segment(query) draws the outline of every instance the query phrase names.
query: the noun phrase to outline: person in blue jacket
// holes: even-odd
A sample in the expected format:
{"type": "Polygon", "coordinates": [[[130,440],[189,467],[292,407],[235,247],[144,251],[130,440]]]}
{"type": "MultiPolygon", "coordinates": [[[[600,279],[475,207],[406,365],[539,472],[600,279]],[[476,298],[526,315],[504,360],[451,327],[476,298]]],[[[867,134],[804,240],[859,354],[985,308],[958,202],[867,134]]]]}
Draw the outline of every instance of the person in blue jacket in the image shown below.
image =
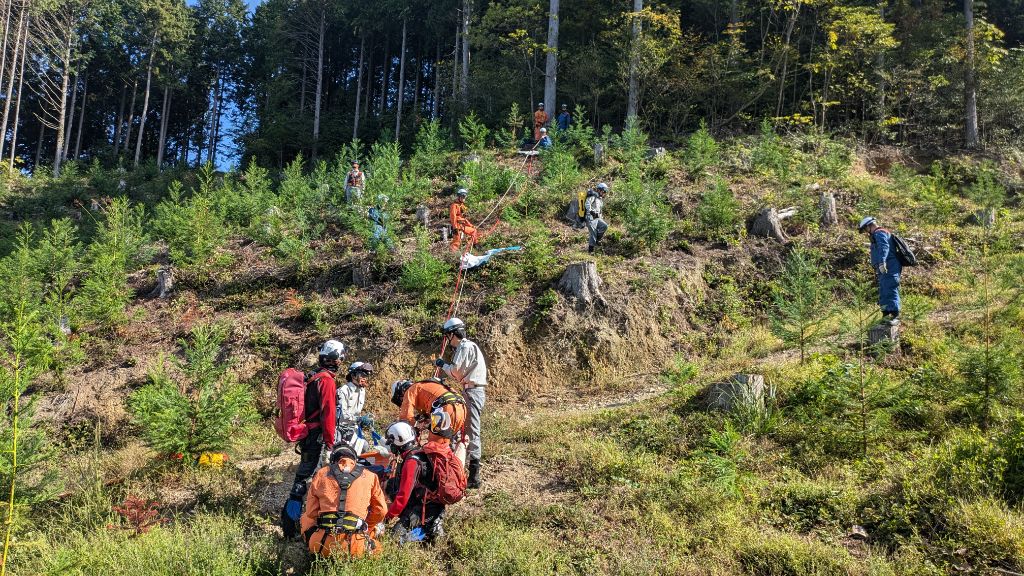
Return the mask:
{"type": "Polygon", "coordinates": [[[563,131],[567,130],[570,126],[572,121],[572,117],[570,113],[566,104],[561,105],[561,111],[557,117],[557,124],[559,131],[563,131]]]}
{"type": "Polygon", "coordinates": [[[900,285],[900,278],[903,266],[897,255],[892,242],[892,234],[887,230],[879,226],[875,218],[870,216],[864,218],[860,223],[858,228],[859,232],[865,233],[869,236],[871,243],[871,264],[877,275],[879,284],[879,304],[882,312],[883,320],[892,325],[899,323],[899,317],[901,308],[899,291],[900,285]]]}

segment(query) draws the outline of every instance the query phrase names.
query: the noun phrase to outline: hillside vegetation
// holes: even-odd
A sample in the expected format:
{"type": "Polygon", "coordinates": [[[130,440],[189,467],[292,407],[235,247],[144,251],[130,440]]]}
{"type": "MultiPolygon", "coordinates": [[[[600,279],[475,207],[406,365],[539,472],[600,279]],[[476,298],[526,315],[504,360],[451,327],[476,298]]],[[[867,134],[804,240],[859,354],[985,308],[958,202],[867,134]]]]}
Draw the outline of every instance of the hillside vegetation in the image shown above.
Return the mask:
{"type": "MultiPolygon", "coordinates": [[[[1024,571],[1024,431],[1020,286],[1024,217],[1018,202],[1024,174],[1021,152],[927,159],[890,147],[869,147],[805,132],[781,132],[766,121],[758,135],[717,140],[701,129],[676,150],[651,152],[646,134],[634,127],[602,137],[579,125],[529,166],[508,149],[487,147],[487,130],[471,118],[461,123],[465,146],[457,151],[434,123],[424,123],[409,154],[393,143],[351,143],[331,161],[294,161],[278,174],[253,165],[239,172],[120,170],[70,162],[58,177],[14,177],[5,188],[0,303],[5,411],[0,438],[18,457],[9,571],[14,574],[514,574],[1006,574],[1024,571]],[[392,415],[385,388],[394,379],[429,373],[458,263],[438,232],[455,187],[469,187],[471,213],[487,233],[477,250],[519,244],[525,248],[468,273],[459,311],[490,360],[493,385],[485,420],[484,488],[450,509],[444,541],[427,549],[388,549],[381,558],[311,566],[299,544],[282,542],[274,522],[298,458],[274,436],[269,423],[277,372],[289,365],[307,366],[314,347],[327,336],[341,339],[378,367],[367,407],[382,424],[392,415]],[[910,240],[923,264],[905,273],[903,333],[899,347],[866,347],[865,333],[878,318],[866,239],[854,229],[867,213],[910,240]],[[606,245],[588,256],[585,237],[560,216],[577,190],[600,181],[611,184],[606,245]],[[350,157],[365,160],[368,198],[387,195],[387,241],[374,240],[363,206],[346,206],[341,185],[350,157]],[[567,264],[595,260],[606,304],[586,307],[555,289],[567,264]],[[738,373],[764,374],[768,385],[764,400],[737,396],[727,410],[709,408],[707,387],[738,373]],[[789,243],[748,235],[746,221],[763,207],[799,208],[784,224],[789,243]],[[833,229],[819,226],[820,191],[835,193],[840,223],[833,229]],[[168,299],[152,294],[158,270],[171,268],[176,281],[168,299]],[[224,450],[230,458],[222,469],[194,465],[201,452],[224,450]],[[415,224],[419,203],[430,208],[430,227],[415,224]],[[595,164],[594,138],[601,138],[609,157],[595,164]],[[989,208],[996,212],[993,226],[972,223],[989,208]]],[[[12,458],[3,458],[0,481],[11,486],[12,458]]]]}

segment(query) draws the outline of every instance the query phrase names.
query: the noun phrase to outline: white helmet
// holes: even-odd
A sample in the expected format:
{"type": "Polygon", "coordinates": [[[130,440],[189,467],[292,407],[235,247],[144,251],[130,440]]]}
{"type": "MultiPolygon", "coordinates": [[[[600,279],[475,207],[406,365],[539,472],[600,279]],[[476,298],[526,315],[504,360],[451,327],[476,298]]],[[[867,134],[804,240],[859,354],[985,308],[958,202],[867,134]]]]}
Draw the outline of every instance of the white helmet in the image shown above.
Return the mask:
{"type": "Polygon", "coordinates": [[[466,325],[462,320],[456,317],[452,317],[443,324],[442,329],[442,334],[446,336],[449,335],[454,334],[461,339],[465,338],[466,332],[466,325]]]}
{"type": "Polygon", "coordinates": [[[347,348],[342,342],[332,339],[323,343],[318,353],[318,363],[323,367],[336,369],[340,366],[340,362],[344,359],[347,352],[347,348]]]}
{"type": "Polygon", "coordinates": [[[411,444],[415,443],[417,439],[417,434],[411,425],[403,421],[399,421],[390,425],[387,429],[385,434],[386,442],[399,451],[403,450],[411,444]]]}
{"type": "Polygon", "coordinates": [[[876,223],[876,218],[869,216],[862,219],[858,226],[858,231],[862,231],[868,226],[872,224],[876,223]]]}
{"type": "Polygon", "coordinates": [[[541,135],[542,134],[546,134],[547,133],[547,129],[542,127],[540,130],[541,135]]]}
{"type": "Polygon", "coordinates": [[[459,197],[463,197],[463,198],[467,197],[469,193],[467,189],[465,188],[459,188],[456,194],[459,197]]]}

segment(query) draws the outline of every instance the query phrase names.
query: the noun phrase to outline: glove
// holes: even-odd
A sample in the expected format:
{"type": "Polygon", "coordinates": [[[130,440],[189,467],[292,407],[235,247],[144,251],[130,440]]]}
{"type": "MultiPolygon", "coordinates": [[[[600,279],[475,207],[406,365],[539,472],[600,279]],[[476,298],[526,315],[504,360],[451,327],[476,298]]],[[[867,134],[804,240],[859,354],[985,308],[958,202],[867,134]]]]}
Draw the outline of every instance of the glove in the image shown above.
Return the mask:
{"type": "Polygon", "coordinates": [[[883,263],[879,265],[878,269],[878,273],[881,274],[887,274],[888,271],[886,263],[883,262],[883,263]]]}
{"type": "Polygon", "coordinates": [[[372,414],[365,414],[360,416],[357,420],[357,424],[362,427],[372,427],[374,424],[374,419],[372,414]]]}
{"type": "Polygon", "coordinates": [[[382,457],[390,457],[392,454],[389,448],[385,445],[381,444],[376,446],[375,448],[378,454],[382,457]]]}
{"type": "Polygon", "coordinates": [[[437,358],[434,362],[435,367],[442,368],[443,368],[446,363],[443,358],[437,358]]]}

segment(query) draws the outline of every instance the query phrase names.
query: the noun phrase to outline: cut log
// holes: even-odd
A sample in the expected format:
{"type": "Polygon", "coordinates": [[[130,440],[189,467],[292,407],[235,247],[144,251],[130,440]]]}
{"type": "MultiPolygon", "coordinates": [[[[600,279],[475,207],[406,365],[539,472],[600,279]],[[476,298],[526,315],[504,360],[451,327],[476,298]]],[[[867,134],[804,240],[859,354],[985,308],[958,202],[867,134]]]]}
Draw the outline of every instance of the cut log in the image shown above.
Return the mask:
{"type": "Polygon", "coordinates": [[[425,205],[421,204],[416,207],[416,219],[419,223],[419,224],[425,228],[429,228],[429,214],[430,216],[429,208],[425,205]]]}
{"type": "Polygon", "coordinates": [[[603,144],[599,142],[595,142],[594,147],[594,159],[595,165],[603,165],[605,158],[605,148],[603,144]]]}
{"type": "Polygon", "coordinates": [[[758,237],[773,238],[780,242],[784,243],[788,242],[788,237],[782,227],[781,220],[791,217],[796,214],[797,210],[795,207],[788,208],[778,211],[772,207],[768,207],[761,210],[754,218],[749,229],[751,234],[758,237]]]}
{"type": "Polygon", "coordinates": [[[729,411],[738,406],[762,406],[765,400],[766,388],[764,375],[754,374],[736,374],[725,382],[713,383],[706,388],[702,395],[705,399],[708,408],[729,411]]]}
{"type": "Polygon", "coordinates": [[[821,211],[820,225],[824,229],[835,227],[838,223],[838,218],[836,208],[836,201],[833,192],[822,191],[819,198],[819,207],[821,211]]]}
{"type": "Polygon", "coordinates": [[[595,262],[581,262],[571,264],[567,267],[557,285],[558,290],[574,301],[576,306],[589,307],[596,305],[606,306],[607,304],[600,290],[602,281],[597,272],[595,262]]]}
{"type": "Polygon", "coordinates": [[[150,297],[154,297],[160,299],[166,299],[173,289],[174,279],[173,270],[169,267],[158,269],[157,276],[157,285],[150,294],[150,297]]]}
{"type": "Polygon", "coordinates": [[[894,345],[899,343],[900,328],[899,324],[894,325],[890,325],[886,322],[882,322],[871,327],[868,333],[868,343],[872,346],[883,344],[890,344],[894,345]]]}

